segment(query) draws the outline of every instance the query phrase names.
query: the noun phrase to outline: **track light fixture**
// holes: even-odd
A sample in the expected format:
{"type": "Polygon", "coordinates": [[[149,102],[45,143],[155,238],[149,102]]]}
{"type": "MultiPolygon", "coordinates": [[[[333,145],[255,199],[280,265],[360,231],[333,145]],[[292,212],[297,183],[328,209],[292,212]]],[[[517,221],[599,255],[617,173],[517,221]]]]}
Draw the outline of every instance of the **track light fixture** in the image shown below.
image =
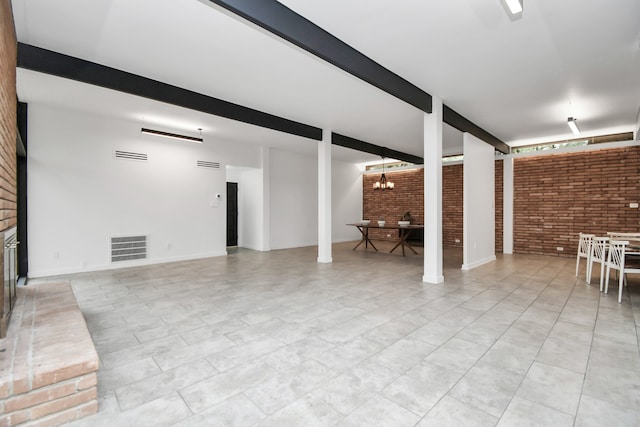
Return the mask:
{"type": "Polygon", "coordinates": [[[142,128],[141,131],[142,133],[154,135],[164,137],[176,139],[189,141],[199,143],[203,143],[202,132],[201,128],[198,129],[200,133],[200,137],[195,137],[167,132],[151,129],[146,128],[142,128]]]}
{"type": "Polygon", "coordinates": [[[567,122],[568,125],[571,130],[575,135],[579,135],[580,133],[580,131],[578,127],[576,121],[578,120],[573,117],[568,117],[567,122]]]}
{"type": "Polygon", "coordinates": [[[505,0],[505,2],[511,14],[514,15],[523,12],[523,0],[505,0]]]}

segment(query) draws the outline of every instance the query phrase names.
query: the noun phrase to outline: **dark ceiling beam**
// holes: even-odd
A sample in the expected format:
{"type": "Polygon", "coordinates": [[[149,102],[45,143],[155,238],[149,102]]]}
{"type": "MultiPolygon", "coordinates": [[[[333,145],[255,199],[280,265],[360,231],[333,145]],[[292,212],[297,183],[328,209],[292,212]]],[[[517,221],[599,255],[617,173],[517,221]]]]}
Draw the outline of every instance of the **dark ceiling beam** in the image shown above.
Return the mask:
{"type": "Polygon", "coordinates": [[[491,145],[500,152],[507,154],[510,152],[510,147],[505,143],[496,137],[462,116],[451,108],[444,105],[443,108],[443,121],[462,132],[467,132],[475,136],[485,142],[491,145]]]}
{"type": "Polygon", "coordinates": [[[379,64],[310,21],[275,0],[208,0],[211,2],[251,22],[299,47],[391,95],[402,100],[427,113],[432,113],[432,99],[431,95],[379,64]]]}
{"type": "Polygon", "coordinates": [[[287,119],[212,97],[137,75],[77,58],[26,44],[18,43],[18,67],[53,75],[114,90],[222,117],[315,140],[322,140],[322,129],[287,119]]]}
{"type": "MultiPolygon", "coordinates": [[[[400,99],[427,113],[432,113],[432,99],[431,95],[377,63],[307,19],[275,0],[207,0],[251,22],[347,72],[400,99]]],[[[503,141],[476,125],[448,107],[444,106],[444,121],[462,132],[469,132],[504,153],[509,153],[509,148],[503,141]]]]}
{"type": "Polygon", "coordinates": [[[332,144],[376,155],[385,158],[390,158],[411,163],[420,165],[424,163],[423,158],[420,157],[373,144],[353,138],[336,133],[332,133],[331,138],[332,144]]]}

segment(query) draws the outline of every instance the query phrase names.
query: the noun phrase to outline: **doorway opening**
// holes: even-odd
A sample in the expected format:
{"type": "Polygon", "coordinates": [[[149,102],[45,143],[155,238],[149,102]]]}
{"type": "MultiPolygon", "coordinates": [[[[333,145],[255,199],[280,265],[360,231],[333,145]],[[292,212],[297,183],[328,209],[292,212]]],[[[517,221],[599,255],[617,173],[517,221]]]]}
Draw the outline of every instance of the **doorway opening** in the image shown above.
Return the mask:
{"type": "Polygon", "coordinates": [[[227,240],[226,247],[234,247],[238,245],[238,183],[232,182],[227,182],[227,198],[226,196],[227,204],[227,240]]]}

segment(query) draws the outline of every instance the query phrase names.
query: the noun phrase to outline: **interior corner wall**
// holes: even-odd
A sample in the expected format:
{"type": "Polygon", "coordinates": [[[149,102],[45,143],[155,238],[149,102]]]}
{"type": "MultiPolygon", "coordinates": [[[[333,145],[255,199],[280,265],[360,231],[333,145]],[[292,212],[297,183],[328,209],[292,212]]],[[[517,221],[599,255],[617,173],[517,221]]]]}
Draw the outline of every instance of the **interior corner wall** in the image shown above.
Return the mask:
{"type": "Polygon", "coordinates": [[[464,167],[462,163],[455,164],[443,164],[442,171],[442,184],[443,188],[442,195],[443,200],[442,205],[443,213],[442,217],[443,229],[443,247],[450,248],[463,248],[463,207],[464,203],[463,192],[463,181],[464,167]]]}
{"type": "Polygon", "coordinates": [[[250,169],[242,172],[238,182],[239,192],[238,196],[240,216],[239,221],[239,237],[238,246],[261,251],[265,250],[262,239],[264,222],[263,217],[264,210],[262,188],[262,171],[259,169],[250,169]]]}
{"type": "Polygon", "coordinates": [[[497,259],[495,255],[495,165],[494,148],[469,133],[464,133],[464,238],[463,261],[462,269],[467,270],[497,259]]]}
{"type": "Polygon", "coordinates": [[[226,211],[224,202],[216,198],[216,193],[225,194],[225,158],[215,143],[196,144],[141,134],[139,124],[75,111],[64,110],[31,103],[29,122],[28,180],[29,276],[34,277],[113,268],[195,258],[226,255],[226,211]],[[110,237],[139,234],[148,235],[148,260],[110,263],[110,237]],[[148,154],[148,162],[118,159],[113,155],[115,149],[148,154]],[[221,162],[221,169],[196,168],[196,160],[221,162]]]}
{"type": "Polygon", "coordinates": [[[318,239],[318,195],[317,157],[273,148],[270,153],[270,179],[271,197],[270,202],[271,246],[273,250],[317,245],[318,239]]]}
{"type": "Polygon", "coordinates": [[[343,162],[333,159],[332,162],[332,240],[334,243],[339,242],[351,241],[360,239],[360,232],[354,227],[345,225],[349,223],[359,222],[362,218],[362,202],[363,198],[362,187],[362,171],[357,164],[343,162]]]}

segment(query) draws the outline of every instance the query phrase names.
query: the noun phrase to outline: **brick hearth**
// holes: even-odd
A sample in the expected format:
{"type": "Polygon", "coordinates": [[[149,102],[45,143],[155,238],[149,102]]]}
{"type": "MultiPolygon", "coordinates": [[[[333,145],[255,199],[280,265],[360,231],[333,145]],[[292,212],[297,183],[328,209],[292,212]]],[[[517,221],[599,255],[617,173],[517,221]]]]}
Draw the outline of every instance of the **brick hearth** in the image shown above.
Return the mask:
{"type": "Polygon", "coordinates": [[[28,426],[56,426],[97,412],[97,371],[99,363],[97,354],[83,316],[79,309],[70,285],[66,283],[53,283],[18,288],[18,301],[13,313],[7,338],[0,340],[0,427],[13,426],[24,423],[28,426]]]}

